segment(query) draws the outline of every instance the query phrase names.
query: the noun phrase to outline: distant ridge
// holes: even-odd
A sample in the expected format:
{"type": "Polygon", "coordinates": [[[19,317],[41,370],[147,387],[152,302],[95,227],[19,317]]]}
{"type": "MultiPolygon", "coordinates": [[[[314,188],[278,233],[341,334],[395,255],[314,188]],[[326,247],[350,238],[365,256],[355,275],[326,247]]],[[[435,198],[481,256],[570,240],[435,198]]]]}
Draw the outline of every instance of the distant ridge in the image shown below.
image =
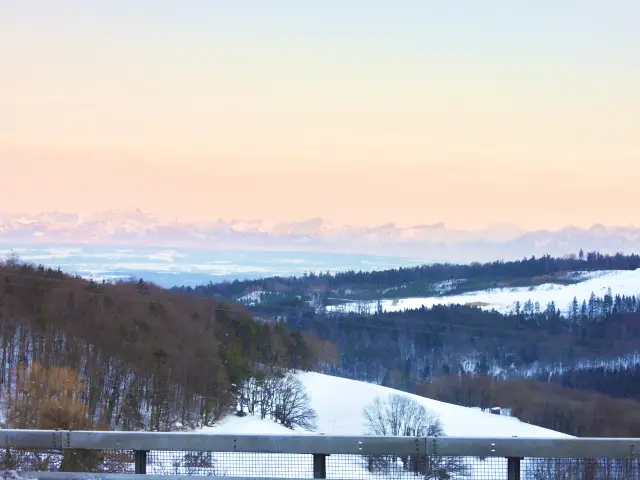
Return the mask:
{"type": "Polygon", "coordinates": [[[97,243],[105,245],[141,245],[165,247],[185,247],[215,249],[241,249],[334,252],[410,256],[427,260],[464,262],[492,260],[498,258],[507,260],[547,254],[559,256],[584,250],[595,250],[605,253],[631,253],[640,251],[640,228],[596,225],[589,228],[567,227],[557,230],[524,231],[512,225],[495,225],[482,230],[449,229],[442,223],[401,227],[392,223],[368,227],[332,225],[320,217],[299,221],[271,224],[256,220],[217,220],[202,224],[177,221],[165,221],[139,210],[127,211],[114,210],[87,217],[72,213],[50,212],[32,215],[0,214],[0,242],[4,244],[68,244],[97,243]]]}

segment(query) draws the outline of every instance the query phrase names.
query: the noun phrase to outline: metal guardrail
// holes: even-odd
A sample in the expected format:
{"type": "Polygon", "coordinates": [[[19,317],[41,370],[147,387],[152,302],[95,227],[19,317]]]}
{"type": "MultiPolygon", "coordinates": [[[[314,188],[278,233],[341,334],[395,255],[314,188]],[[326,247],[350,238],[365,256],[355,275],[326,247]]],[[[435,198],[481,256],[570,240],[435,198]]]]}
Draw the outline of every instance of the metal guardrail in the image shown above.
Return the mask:
{"type": "MultiPolygon", "coordinates": [[[[520,460],[531,457],[543,459],[600,459],[635,460],[640,466],[640,439],[569,438],[527,438],[521,437],[503,438],[479,437],[411,437],[299,435],[227,435],[196,433],[186,433],[70,431],[16,430],[0,430],[0,445],[3,449],[40,450],[52,450],[63,451],[70,449],[132,451],[135,459],[135,474],[146,474],[148,452],[161,451],[313,455],[313,478],[326,478],[326,461],[328,456],[337,455],[419,457],[470,457],[507,459],[507,479],[520,479],[520,460]]],[[[33,476],[43,480],[100,478],[118,480],[128,480],[135,477],[127,474],[47,472],[22,472],[28,476],[33,476]]],[[[171,475],[147,475],[149,479],[193,479],[199,476],[171,475]]]]}
{"type": "Polygon", "coordinates": [[[529,457],[560,458],[579,457],[640,459],[640,438],[579,438],[569,437],[547,438],[531,437],[416,437],[325,435],[308,434],[300,435],[259,435],[255,434],[233,435],[173,432],[74,431],[34,430],[0,430],[0,446],[5,448],[117,450],[231,452],[313,454],[398,455],[476,456],[489,457],[529,457]]]}

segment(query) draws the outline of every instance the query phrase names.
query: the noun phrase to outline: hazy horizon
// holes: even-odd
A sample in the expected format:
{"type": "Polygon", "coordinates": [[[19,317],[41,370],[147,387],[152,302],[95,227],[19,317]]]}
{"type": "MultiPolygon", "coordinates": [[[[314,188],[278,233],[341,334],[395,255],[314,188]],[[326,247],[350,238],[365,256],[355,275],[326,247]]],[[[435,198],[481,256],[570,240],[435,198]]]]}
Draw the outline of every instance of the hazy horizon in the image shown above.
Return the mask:
{"type": "Polygon", "coordinates": [[[1,209],[29,214],[46,210],[75,211],[85,215],[111,209],[139,209],[165,218],[202,222],[218,219],[260,219],[271,224],[320,217],[338,225],[379,225],[392,222],[400,226],[443,223],[450,228],[478,230],[492,224],[515,224],[524,230],[638,224],[637,187],[640,181],[640,29],[640,3],[620,0],[613,6],[592,0],[543,1],[534,3],[454,1],[438,4],[407,0],[395,2],[371,1],[305,3],[288,1],[180,2],[85,2],[70,0],[48,3],[25,1],[0,4],[0,61],[4,67],[0,82],[1,209]]]}
{"type": "Polygon", "coordinates": [[[421,227],[439,227],[451,230],[477,232],[508,229],[513,232],[527,233],[539,231],[560,231],[573,228],[584,230],[600,227],[615,229],[620,228],[640,229],[640,225],[635,225],[632,221],[625,224],[616,224],[604,222],[595,222],[581,226],[569,223],[553,228],[542,225],[537,228],[526,228],[516,223],[506,222],[497,222],[466,228],[457,228],[450,225],[445,221],[437,221],[430,223],[399,224],[390,219],[368,224],[333,222],[329,219],[321,215],[310,217],[285,219],[278,221],[269,221],[258,218],[247,218],[213,217],[201,220],[188,220],[147,211],[135,207],[128,209],[106,209],[85,213],[78,211],[46,210],[42,210],[33,212],[0,210],[0,226],[3,219],[17,221],[22,217],[28,222],[46,218],[54,219],[56,215],[67,218],[76,217],[78,223],[92,222],[113,219],[132,219],[138,216],[142,223],[156,221],[160,224],[169,225],[174,223],[198,226],[208,226],[221,222],[261,226],[268,229],[290,225],[298,225],[310,222],[317,222],[335,228],[370,228],[393,227],[400,229],[409,229],[421,227]]]}

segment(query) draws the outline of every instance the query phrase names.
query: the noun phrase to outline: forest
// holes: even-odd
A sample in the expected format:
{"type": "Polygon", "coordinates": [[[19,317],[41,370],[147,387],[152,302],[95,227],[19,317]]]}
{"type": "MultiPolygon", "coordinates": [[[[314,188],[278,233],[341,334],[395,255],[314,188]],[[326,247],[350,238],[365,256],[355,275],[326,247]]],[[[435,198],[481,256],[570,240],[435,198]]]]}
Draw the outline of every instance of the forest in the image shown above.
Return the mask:
{"type": "Polygon", "coordinates": [[[439,263],[371,272],[357,271],[347,271],[335,273],[311,273],[298,277],[270,277],[253,280],[214,283],[193,287],[176,287],[178,291],[214,298],[235,299],[251,291],[287,293],[292,295],[330,292],[357,299],[369,299],[438,294],[433,285],[443,282],[453,283],[447,293],[451,294],[502,286],[528,286],[546,282],[571,283],[571,279],[560,274],[577,271],[634,270],[640,267],[640,255],[608,254],[581,251],[577,254],[564,257],[552,257],[548,255],[537,258],[533,257],[515,261],[498,261],[486,263],[457,264],[439,263]]]}
{"type": "Polygon", "coordinates": [[[584,389],[594,390],[612,397],[640,401],[640,356],[635,356],[624,362],[620,362],[605,366],[601,365],[584,368],[570,369],[558,372],[549,372],[536,376],[538,380],[567,388],[584,389]]]}
{"type": "Polygon", "coordinates": [[[618,436],[640,431],[640,414],[636,410],[638,364],[636,353],[640,347],[640,299],[611,292],[580,302],[575,298],[566,316],[553,303],[541,305],[527,301],[507,315],[470,306],[452,305],[390,313],[358,314],[331,314],[299,304],[282,306],[278,315],[283,321],[261,318],[238,304],[178,290],[163,289],[142,280],[131,282],[97,283],[41,266],[28,265],[12,259],[0,264],[0,340],[2,344],[0,375],[0,397],[7,409],[6,426],[17,428],[89,428],[139,430],[177,430],[212,424],[228,413],[262,415],[290,428],[297,426],[313,429],[315,413],[309,408],[309,399],[289,370],[311,370],[376,383],[463,405],[509,407],[521,420],[573,434],[590,435],[604,423],[594,411],[606,416],[608,427],[600,430],[618,436]],[[50,405],[46,400],[63,391],[70,405],[50,405]],[[623,410],[629,421],[619,422],[607,416],[623,410]]]}
{"type": "MultiPolygon", "coordinates": [[[[604,255],[596,252],[580,253],[562,258],[546,256],[518,261],[463,265],[438,264],[376,272],[347,272],[218,284],[182,290],[197,296],[236,297],[254,291],[262,291],[260,301],[247,307],[261,317],[283,319],[289,328],[311,333],[334,344],[339,352],[339,362],[324,365],[324,373],[378,383],[405,391],[436,397],[433,389],[442,383],[457,391],[448,382],[465,380],[468,395],[470,386],[490,382],[495,392],[523,391],[516,399],[502,394],[487,399],[479,395],[447,397],[446,401],[478,407],[491,400],[516,412],[526,421],[572,434],[588,434],[598,431],[596,407],[608,415],[617,410],[628,412],[630,419],[637,415],[635,399],[640,398],[637,379],[640,374],[640,297],[617,295],[610,290],[600,298],[594,294],[584,300],[575,298],[564,315],[553,302],[543,305],[529,301],[518,302],[511,314],[503,314],[472,306],[444,305],[400,312],[367,311],[347,313],[328,313],[322,307],[328,304],[327,296],[358,288],[368,289],[374,297],[383,289],[406,285],[404,294],[426,282],[447,282],[455,288],[522,284],[540,282],[572,282],[566,273],[574,271],[632,270],[640,267],[640,255],[604,255]],[[546,397],[555,399],[553,406],[541,400],[546,397]]],[[[639,431],[633,422],[624,427],[612,417],[607,417],[609,427],[605,431],[617,437],[639,431]]]]}
{"type": "Polygon", "coordinates": [[[640,436],[640,402],[629,400],[612,398],[596,392],[586,390],[572,389],[528,379],[515,379],[505,380],[497,379],[485,374],[464,374],[460,375],[448,374],[420,384],[417,389],[417,393],[426,397],[458,405],[488,408],[498,405],[502,407],[511,409],[511,413],[522,421],[575,436],[588,437],[617,437],[636,438],[640,436]]]}
{"type": "Polygon", "coordinates": [[[349,313],[341,315],[309,312],[297,316],[292,312],[282,312],[286,325],[293,329],[309,332],[334,344],[340,352],[340,362],[325,366],[326,373],[380,383],[412,392],[417,381],[426,381],[435,376],[456,372],[491,373],[502,378],[535,375],[543,378],[561,370],[598,362],[604,364],[626,356],[633,356],[640,346],[640,303],[635,296],[621,296],[609,291],[602,299],[592,294],[589,300],[581,302],[574,299],[568,315],[563,315],[554,303],[543,306],[529,301],[517,306],[512,314],[503,314],[471,306],[444,305],[405,311],[368,314],[349,313]]]}
{"type": "MultiPolygon", "coordinates": [[[[309,332],[303,333],[287,328],[281,323],[261,323],[240,306],[204,298],[189,297],[143,282],[95,283],[51,269],[24,264],[13,259],[0,264],[0,340],[2,348],[0,368],[1,398],[9,410],[26,402],[35,393],[20,388],[28,377],[42,370],[52,377],[55,368],[72,369],[63,374],[80,385],[74,394],[88,415],[83,424],[130,430],[171,430],[211,424],[236,407],[239,387],[259,371],[285,372],[291,369],[316,370],[336,359],[335,349],[309,332]]],[[[11,426],[30,427],[24,413],[7,419],[11,426]]],[[[41,391],[46,398],[56,388],[41,391]]]]}

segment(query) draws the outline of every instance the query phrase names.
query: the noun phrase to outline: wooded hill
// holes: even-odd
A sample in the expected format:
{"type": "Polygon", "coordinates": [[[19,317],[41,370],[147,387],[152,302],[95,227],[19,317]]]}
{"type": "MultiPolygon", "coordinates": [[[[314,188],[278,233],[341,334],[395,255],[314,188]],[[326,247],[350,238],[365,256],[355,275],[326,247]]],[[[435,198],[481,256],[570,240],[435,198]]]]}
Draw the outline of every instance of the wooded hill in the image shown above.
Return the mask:
{"type": "MultiPolygon", "coordinates": [[[[621,296],[609,291],[603,298],[592,296],[580,304],[576,298],[568,315],[562,315],[554,303],[540,306],[528,301],[511,314],[504,314],[464,305],[437,305],[431,308],[369,314],[354,313],[335,315],[309,312],[299,316],[292,312],[282,312],[287,327],[309,332],[334,344],[340,350],[340,362],[326,367],[325,372],[345,377],[376,382],[398,389],[412,391],[416,382],[455,372],[495,373],[505,377],[518,377],[536,372],[542,377],[551,375],[557,368],[579,368],[614,361],[636,353],[640,347],[640,300],[634,296],[621,296]]],[[[581,388],[591,388],[583,382],[581,388]]]]}
{"type": "Polygon", "coordinates": [[[450,282],[447,293],[452,294],[498,287],[528,286],[543,283],[571,283],[575,281],[563,274],[576,271],[633,270],[640,268],[640,255],[605,255],[597,252],[581,253],[564,257],[552,257],[548,255],[539,258],[533,257],[515,261],[498,261],[486,263],[456,264],[440,263],[370,272],[345,271],[336,273],[306,274],[300,277],[271,277],[253,280],[213,283],[194,287],[182,287],[177,290],[213,298],[226,298],[233,299],[253,291],[275,292],[284,295],[325,295],[329,292],[342,298],[363,299],[392,298],[439,294],[438,283],[450,282]]]}
{"type": "Polygon", "coordinates": [[[78,396],[87,407],[93,423],[105,425],[110,428],[164,430],[212,423],[237,405],[238,388],[258,368],[313,370],[336,356],[330,344],[316,339],[310,334],[286,329],[282,323],[268,324],[256,322],[250,313],[233,304],[189,296],[157,287],[142,281],[98,284],[51,269],[22,264],[14,258],[0,264],[0,340],[2,347],[0,369],[1,395],[5,403],[15,401],[21,393],[15,390],[30,367],[72,367],[84,381],[78,396]]]}

